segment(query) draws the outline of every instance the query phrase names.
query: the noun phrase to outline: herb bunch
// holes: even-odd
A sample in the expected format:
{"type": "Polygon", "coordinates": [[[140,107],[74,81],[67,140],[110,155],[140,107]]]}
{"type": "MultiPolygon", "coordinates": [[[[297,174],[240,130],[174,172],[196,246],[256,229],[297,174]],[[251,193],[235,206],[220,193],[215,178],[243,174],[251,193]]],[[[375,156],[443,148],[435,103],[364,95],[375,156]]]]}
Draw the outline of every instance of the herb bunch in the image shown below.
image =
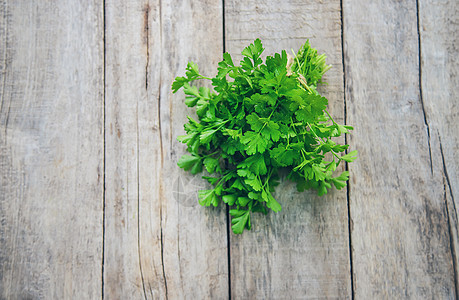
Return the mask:
{"type": "Polygon", "coordinates": [[[293,57],[283,51],[267,57],[264,63],[261,57],[264,48],[259,38],[242,51],[243,58],[238,66],[233,63],[230,53],[223,53],[223,60],[218,65],[218,74],[213,78],[202,76],[195,62],[188,62],[185,77],[177,77],[171,86],[174,93],[182,87],[186,96],[185,105],[195,107],[198,121],[188,115],[188,121],[184,126],[187,135],[177,137],[179,141],[186,144],[189,155],[183,155],[178,162],[178,166],[196,175],[205,168],[209,175],[202,177],[212,185],[212,189],[198,191],[199,203],[204,206],[218,206],[222,201],[231,207],[233,233],[240,234],[245,228],[251,229],[251,212],[267,213],[268,208],[276,212],[281,211],[281,206],[272,194],[279,183],[279,169],[287,169],[287,178],[296,182],[298,191],[312,188],[317,189],[319,195],[324,195],[333,185],[338,189],[345,187],[349,174],[346,170],[336,177],[334,172],[342,161],[351,162],[356,158],[357,150],[343,155],[348,146],[336,143],[332,139],[353,130],[351,126],[337,124],[326,110],[328,101],[316,91],[323,75],[330,67],[325,62],[326,55],[318,55],[316,50],[307,41],[293,57]],[[214,91],[204,87],[198,87],[189,83],[202,79],[211,80],[214,91]]]}

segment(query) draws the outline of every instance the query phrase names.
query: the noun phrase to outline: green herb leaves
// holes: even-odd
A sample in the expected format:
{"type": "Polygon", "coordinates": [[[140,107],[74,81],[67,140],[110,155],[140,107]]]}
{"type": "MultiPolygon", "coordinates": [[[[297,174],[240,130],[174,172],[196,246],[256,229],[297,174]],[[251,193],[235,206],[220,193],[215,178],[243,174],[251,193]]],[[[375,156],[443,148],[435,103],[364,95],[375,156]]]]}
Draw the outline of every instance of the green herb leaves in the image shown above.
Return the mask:
{"type": "Polygon", "coordinates": [[[338,175],[333,174],[341,162],[351,162],[356,159],[357,150],[343,155],[349,145],[339,145],[331,139],[353,130],[351,126],[337,124],[327,111],[328,100],[317,93],[317,84],[321,83],[322,75],[331,67],[325,64],[325,55],[318,55],[316,49],[310,47],[308,40],[293,58],[284,51],[267,57],[264,64],[261,55],[264,49],[258,38],[242,51],[243,58],[239,66],[235,65],[230,55],[225,53],[214,78],[209,78],[200,74],[197,65],[192,62],[188,63],[185,77],[177,77],[171,86],[174,93],[183,88],[185,95],[185,104],[196,109],[198,121],[190,117],[184,126],[186,134],[177,138],[180,142],[185,143],[191,155],[183,155],[178,162],[178,166],[196,175],[204,170],[211,176],[202,176],[211,184],[212,189],[199,191],[199,203],[204,206],[217,206],[222,202],[231,206],[232,226],[233,232],[239,234],[252,227],[251,212],[267,213],[268,208],[276,212],[281,211],[281,205],[272,194],[278,182],[278,171],[282,168],[288,169],[288,178],[296,182],[299,191],[312,188],[317,189],[319,195],[326,194],[333,184],[337,189],[344,188],[349,177],[347,170],[338,175]],[[198,87],[191,82],[201,79],[211,80],[214,92],[205,87],[198,87]]]}

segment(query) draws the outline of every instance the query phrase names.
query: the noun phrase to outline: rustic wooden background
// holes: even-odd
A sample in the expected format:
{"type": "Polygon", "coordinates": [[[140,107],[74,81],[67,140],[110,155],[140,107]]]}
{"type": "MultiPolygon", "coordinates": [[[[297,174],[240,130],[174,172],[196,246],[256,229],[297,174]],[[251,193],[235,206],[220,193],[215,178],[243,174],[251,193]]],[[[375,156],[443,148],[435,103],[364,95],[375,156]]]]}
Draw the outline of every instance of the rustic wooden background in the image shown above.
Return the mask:
{"type": "Polygon", "coordinates": [[[258,0],[150,0],[60,1],[0,0],[0,299],[250,299],[299,299],[303,298],[376,299],[454,299],[458,297],[458,256],[459,142],[459,2],[455,0],[346,0],[338,1],[258,0]],[[187,61],[196,61],[205,74],[213,75],[224,50],[238,57],[242,48],[259,36],[263,41],[267,54],[298,47],[309,38],[314,46],[325,52],[332,67],[321,90],[329,99],[331,112],[341,122],[354,125],[357,130],[345,140],[360,153],[358,160],[348,166],[351,178],[349,188],[320,198],[313,192],[297,193],[293,184],[285,181],[276,192],[284,210],[276,214],[254,216],[254,228],[237,237],[228,230],[227,208],[203,208],[197,204],[197,190],[205,186],[201,178],[181,171],[175,164],[186,148],[176,141],[189,110],[183,105],[183,93],[171,94],[170,86],[175,76],[183,75],[187,61]]]}

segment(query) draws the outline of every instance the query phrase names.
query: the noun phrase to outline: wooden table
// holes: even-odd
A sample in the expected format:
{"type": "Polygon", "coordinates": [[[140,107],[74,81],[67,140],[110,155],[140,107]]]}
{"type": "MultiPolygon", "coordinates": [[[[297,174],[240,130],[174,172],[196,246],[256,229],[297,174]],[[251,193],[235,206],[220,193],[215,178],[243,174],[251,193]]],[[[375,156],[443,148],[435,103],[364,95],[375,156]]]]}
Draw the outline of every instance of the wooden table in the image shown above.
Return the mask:
{"type": "Polygon", "coordinates": [[[458,225],[459,173],[459,27],[459,2],[454,0],[381,1],[371,0],[317,1],[233,0],[55,1],[0,0],[0,298],[5,299],[250,299],[301,299],[305,298],[374,299],[453,299],[458,297],[458,225]],[[326,75],[327,84],[320,91],[329,98],[331,112],[340,122],[356,126],[354,132],[345,138],[351,149],[359,150],[359,159],[348,166],[351,178],[349,188],[319,198],[315,192],[297,193],[293,184],[284,180],[276,194],[284,210],[266,215],[253,215],[254,228],[240,236],[229,232],[227,207],[203,208],[197,202],[197,190],[205,186],[202,180],[179,169],[175,164],[186,148],[175,139],[184,132],[182,126],[191,110],[183,104],[183,93],[172,94],[170,87],[174,77],[183,75],[187,61],[197,61],[203,73],[213,76],[225,50],[240,59],[240,50],[259,36],[268,54],[297,48],[309,38],[313,46],[326,53],[333,67],[326,75]]]}

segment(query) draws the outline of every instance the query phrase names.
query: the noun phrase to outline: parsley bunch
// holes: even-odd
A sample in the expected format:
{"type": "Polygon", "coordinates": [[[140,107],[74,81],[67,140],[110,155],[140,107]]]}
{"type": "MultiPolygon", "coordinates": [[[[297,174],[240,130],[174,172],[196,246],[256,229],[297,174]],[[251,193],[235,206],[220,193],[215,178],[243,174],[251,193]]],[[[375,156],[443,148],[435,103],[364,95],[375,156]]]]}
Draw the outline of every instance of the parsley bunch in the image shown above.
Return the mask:
{"type": "Polygon", "coordinates": [[[332,139],[353,130],[351,126],[337,124],[326,110],[328,101],[315,90],[323,75],[331,67],[325,64],[325,54],[318,55],[316,50],[307,41],[293,58],[284,51],[262,60],[261,55],[264,49],[259,38],[242,51],[243,58],[239,66],[235,65],[229,53],[223,53],[223,60],[218,65],[218,74],[212,79],[200,74],[197,64],[188,62],[185,77],[177,77],[171,86],[174,93],[183,87],[186,96],[185,105],[195,107],[199,122],[188,115],[188,121],[184,126],[187,135],[177,137],[179,141],[187,144],[188,155],[183,155],[178,162],[178,166],[195,174],[205,168],[209,176],[203,176],[214,188],[199,191],[199,203],[204,206],[218,206],[221,201],[231,206],[232,230],[236,235],[251,227],[250,212],[267,213],[267,208],[277,212],[281,210],[281,206],[272,195],[278,183],[280,169],[287,169],[288,178],[296,182],[299,191],[312,188],[317,189],[319,195],[326,194],[332,184],[338,189],[345,188],[349,173],[346,171],[337,176],[332,175],[342,161],[351,162],[356,158],[357,150],[340,156],[349,146],[336,143],[332,139]],[[204,87],[197,87],[189,83],[201,79],[211,80],[214,91],[204,87]]]}

